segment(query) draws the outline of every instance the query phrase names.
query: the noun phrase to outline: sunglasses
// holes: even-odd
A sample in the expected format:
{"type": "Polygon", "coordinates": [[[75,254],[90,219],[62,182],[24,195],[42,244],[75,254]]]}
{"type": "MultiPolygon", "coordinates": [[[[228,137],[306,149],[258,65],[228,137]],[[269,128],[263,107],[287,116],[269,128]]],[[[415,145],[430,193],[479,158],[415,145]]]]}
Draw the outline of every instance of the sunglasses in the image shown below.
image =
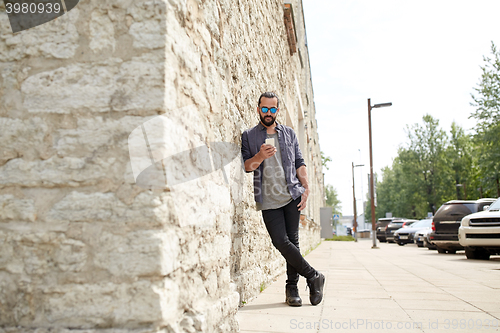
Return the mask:
{"type": "Polygon", "coordinates": [[[265,107],[261,107],[260,109],[263,113],[267,113],[270,110],[272,114],[276,113],[277,112],[277,108],[273,107],[271,108],[265,107]]]}

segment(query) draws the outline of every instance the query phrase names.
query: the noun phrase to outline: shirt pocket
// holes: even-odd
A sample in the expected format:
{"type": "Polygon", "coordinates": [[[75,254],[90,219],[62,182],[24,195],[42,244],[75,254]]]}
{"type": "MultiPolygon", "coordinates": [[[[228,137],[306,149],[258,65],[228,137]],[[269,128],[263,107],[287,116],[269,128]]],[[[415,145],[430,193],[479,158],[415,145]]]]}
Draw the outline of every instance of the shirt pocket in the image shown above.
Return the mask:
{"type": "Polygon", "coordinates": [[[289,162],[294,163],[295,157],[295,146],[293,142],[286,142],[285,145],[285,151],[287,158],[289,162]]]}

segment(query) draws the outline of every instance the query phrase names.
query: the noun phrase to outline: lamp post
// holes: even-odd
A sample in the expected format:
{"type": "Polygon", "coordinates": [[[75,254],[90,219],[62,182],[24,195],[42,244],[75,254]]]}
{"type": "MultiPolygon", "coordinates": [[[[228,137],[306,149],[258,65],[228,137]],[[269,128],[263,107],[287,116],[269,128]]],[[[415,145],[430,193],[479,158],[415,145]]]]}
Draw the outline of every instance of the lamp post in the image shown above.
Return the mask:
{"type": "MultiPolygon", "coordinates": [[[[361,183],[361,193],[362,199],[361,197],[362,205],[363,224],[364,229],[366,229],[366,218],[364,202],[365,197],[364,193],[363,184],[363,172],[361,168],[360,170],[360,179],[362,180],[361,183]]],[[[362,157],[360,149],[358,149],[358,150],[360,157],[360,162],[362,159],[362,157]]]]}
{"type": "Polygon", "coordinates": [[[371,109],[373,108],[388,107],[392,105],[392,103],[386,103],[371,105],[371,101],[372,100],[368,99],[368,112],[369,134],[369,143],[370,165],[370,190],[371,208],[372,230],[373,244],[372,248],[377,249],[376,242],[376,231],[375,227],[376,223],[375,211],[374,196],[374,188],[373,165],[372,142],[371,117],[371,109]]]}
{"type": "Polygon", "coordinates": [[[355,189],[354,172],[354,168],[363,166],[365,165],[354,165],[353,161],[352,164],[352,170],[353,188],[353,204],[354,214],[353,229],[355,241],[357,241],[356,232],[357,234],[357,213],[356,204],[355,189]]]}

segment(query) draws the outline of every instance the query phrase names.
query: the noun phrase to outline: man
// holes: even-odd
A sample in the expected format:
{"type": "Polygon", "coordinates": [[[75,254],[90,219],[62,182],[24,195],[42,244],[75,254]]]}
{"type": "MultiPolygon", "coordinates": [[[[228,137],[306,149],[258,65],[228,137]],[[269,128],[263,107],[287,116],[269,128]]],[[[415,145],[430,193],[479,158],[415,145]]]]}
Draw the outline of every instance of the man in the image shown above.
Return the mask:
{"type": "Polygon", "coordinates": [[[285,292],[286,296],[286,303],[291,306],[302,306],[302,301],[298,292],[297,283],[300,275],[305,276],[310,292],[310,301],[313,306],[320,303],[323,297],[324,275],[313,269],[302,256],[299,247],[299,225],[300,213],[306,206],[309,191],[306,167],[299,146],[295,132],[290,127],[277,123],[276,118],[279,112],[279,100],[277,94],[270,92],[265,92],[259,97],[257,111],[260,118],[259,124],[254,127],[243,132],[241,149],[246,173],[254,171],[254,193],[257,209],[262,211],[263,219],[273,244],[280,252],[287,261],[287,276],[285,292]],[[266,139],[274,139],[274,145],[265,144],[266,139]]]}

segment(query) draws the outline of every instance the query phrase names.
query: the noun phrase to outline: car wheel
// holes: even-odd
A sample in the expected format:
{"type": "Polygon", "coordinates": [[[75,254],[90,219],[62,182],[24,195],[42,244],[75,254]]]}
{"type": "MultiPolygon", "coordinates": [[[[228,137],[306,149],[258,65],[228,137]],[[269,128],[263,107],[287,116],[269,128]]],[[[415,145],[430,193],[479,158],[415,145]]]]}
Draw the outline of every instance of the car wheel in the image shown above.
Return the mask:
{"type": "Polygon", "coordinates": [[[441,248],[436,246],[437,252],[443,254],[441,253],[446,253],[446,249],[441,248]]]}
{"type": "Polygon", "coordinates": [[[468,259],[489,260],[490,254],[489,252],[482,248],[479,248],[465,247],[465,252],[467,259],[468,259]]]}
{"type": "Polygon", "coordinates": [[[483,249],[483,251],[481,255],[481,258],[479,259],[485,260],[489,260],[490,256],[490,253],[483,249]]]}
{"type": "Polygon", "coordinates": [[[467,259],[477,259],[476,256],[476,254],[475,249],[474,249],[470,247],[465,247],[465,252],[467,259]]]}
{"type": "Polygon", "coordinates": [[[423,243],[424,247],[427,247],[429,251],[430,250],[436,250],[436,247],[430,243],[425,239],[424,239],[423,243]]]}
{"type": "Polygon", "coordinates": [[[405,244],[406,243],[402,243],[398,242],[397,244],[400,246],[404,246],[405,244]]]}
{"type": "Polygon", "coordinates": [[[417,245],[419,247],[423,247],[424,245],[422,243],[418,242],[417,245]]]}

